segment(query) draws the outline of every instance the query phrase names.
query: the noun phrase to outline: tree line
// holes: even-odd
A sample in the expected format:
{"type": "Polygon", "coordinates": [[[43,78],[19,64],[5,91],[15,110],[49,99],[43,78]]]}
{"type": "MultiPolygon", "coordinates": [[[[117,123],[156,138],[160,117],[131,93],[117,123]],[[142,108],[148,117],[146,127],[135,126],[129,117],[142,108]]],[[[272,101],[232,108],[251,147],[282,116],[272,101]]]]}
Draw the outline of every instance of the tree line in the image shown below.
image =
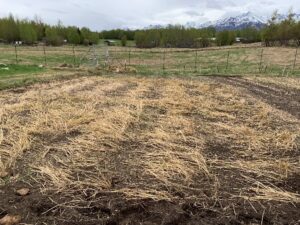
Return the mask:
{"type": "Polygon", "coordinates": [[[175,26],[169,25],[168,27],[159,29],[154,29],[140,30],[136,31],[135,36],[135,40],[137,47],[147,48],[160,47],[188,48],[191,47],[205,47],[210,44],[208,40],[213,37],[214,37],[215,33],[215,28],[202,29],[186,28],[182,26],[175,26]]]}
{"type": "Polygon", "coordinates": [[[269,19],[268,24],[262,31],[262,39],[266,46],[283,46],[294,45],[299,46],[300,44],[300,21],[297,22],[294,17],[296,17],[294,13],[290,11],[288,17],[280,22],[278,22],[279,13],[275,12],[274,13],[270,20],[269,19]]]}
{"type": "Polygon", "coordinates": [[[212,45],[217,45],[221,46],[226,45],[230,45],[234,43],[237,37],[241,37],[242,42],[252,43],[253,42],[261,41],[261,36],[260,31],[256,29],[251,27],[236,31],[221,31],[217,32],[215,28],[212,27],[200,29],[192,28],[185,28],[184,26],[174,25],[170,25],[164,28],[158,28],[138,30],[125,30],[119,29],[104,31],[100,32],[100,38],[105,39],[114,39],[121,40],[122,45],[125,46],[127,40],[134,40],[137,47],[142,48],[168,47],[181,48],[187,48],[208,47],[212,45]]]}
{"type": "Polygon", "coordinates": [[[300,45],[300,23],[294,19],[294,15],[291,11],[285,20],[279,21],[277,12],[275,12],[263,29],[259,30],[252,27],[248,27],[240,30],[232,31],[229,30],[219,31],[212,27],[200,29],[192,28],[187,28],[183,26],[175,25],[170,25],[164,28],[136,30],[131,30],[117,29],[99,32],[94,32],[85,27],[81,28],[73,26],[64,26],[60,21],[55,25],[51,25],[44,23],[41,19],[37,17],[33,20],[23,19],[18,19],[11,15],[4,18],[0,18],[0,42],[11,43],[18,41],[28,44],[33,44],[39,42],[43,42],[48,45],[54,45],[56,46],[64,44],[65,42],[77,45],[81,44],[86,45],[98,43],[99,39],[116,39],[121,40],[121,45],[126,46],[127,40],[134,40],[137,47],[142,48],[167,47],[180,48],[199,48],[208,47],[214,45],[220,46],[231,45],[236,42],[237,36],[242,43],[263,42],[267,46],[290,45],[300,45]]]}
{"type": "Polygon", "coordinates": [[[263,29],[259,29],[252,27],[247,27],[243,29],[233,31],[229,30],[217,31],[213,28],[196,29],[194,28],[187,28],[183,26],[176,26],[170,25],[164,28],[151,29],[137,30],[133,31],[119,30],[106,31],[101,33],[103,38],[112,39],[118,39],[123,40],[127,38],[136,42],[136,46],[142,48],[166,47],[183,48],[187,48],[208,47],[214,45],[220,46],[231,45],[237,41],[237,37],[240,42],[245,43],[263,42],[266,46],[285,45],[300,45],[300,20],[298,23],[294,18],[294,13],[290,11],[288,17],[280,22],[278,13],[276,11],[263,29]]]}
{"type": "Polygon", "coordinates": [[[34,20],[22,19],[17,19],[12,15],[8,15],[10,16],[4,18],[0,18],[0,41],[7,43],[14,43],[17,41],[21,41],[27,44],[33,44],[39,42],[43,42],[47,44],[56,46],[64,44],[65,42],[77,45],[82,44],[86,45],[98,43],[99,39],[99,33],[93,32],[88,28],[80,28],[73,26],[63,26],[61,22],[56,25],[52,26],[45,23],[39,18],[37,16],[34,20]]]}
{"type": "Polygon", "coordinates": [[[134,40],[136,30],[128,30],[118,29],[114,29],[112,30],[105,30],[100,33],[100,38],[103,39],[114,39],[121,40],[125,38],[127,39],[125,40],[134,40]]]}
{"type": "Polygon", "coordinates": [[[216,31],[216,29],[212,27],[200,29],[190,28],[186,28],[183,26],[173,26],[171,25],[166,28],[156,29],[152,29],[136,31],[135,35],[135,39],[137,47],[145,48],[162,47],[187,48],[201,48],[208,47],[213,45],[222,46],[227,45],[231,45],[236,42],[236,37],[240,38],[241,42],[245,42],[250,43],[254,42],[261,41],[260,31],[254,28],[250,27],[241,30],[235,31],[226,30],[222,31],[216,31]]]}

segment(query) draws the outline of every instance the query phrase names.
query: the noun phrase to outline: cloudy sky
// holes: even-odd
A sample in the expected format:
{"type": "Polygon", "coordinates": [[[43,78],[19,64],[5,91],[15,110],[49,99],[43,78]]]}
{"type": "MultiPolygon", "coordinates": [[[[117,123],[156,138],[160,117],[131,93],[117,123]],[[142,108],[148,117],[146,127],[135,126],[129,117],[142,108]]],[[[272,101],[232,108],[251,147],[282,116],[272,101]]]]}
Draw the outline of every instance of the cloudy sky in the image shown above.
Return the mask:
{"type": "Polygon", "coordinates": [[[226,16],[235,15],[249,11],[262,16],[269,15],[276,9],[283,13],[288,11],[292,7],[295,12],[300,13],[300,0],[205,0],[0,0],[0,18],[11,13],[21,18],[25,17],[32,19],[36,15],[40,17],[47,23],[55,24],[60,19],[66,25],[87,26],[95,30],[99,30],[117,28],[138,28],[158,24],[184,24],[188,22],[206,22],[210,20],[215,20],[226,16]]]}

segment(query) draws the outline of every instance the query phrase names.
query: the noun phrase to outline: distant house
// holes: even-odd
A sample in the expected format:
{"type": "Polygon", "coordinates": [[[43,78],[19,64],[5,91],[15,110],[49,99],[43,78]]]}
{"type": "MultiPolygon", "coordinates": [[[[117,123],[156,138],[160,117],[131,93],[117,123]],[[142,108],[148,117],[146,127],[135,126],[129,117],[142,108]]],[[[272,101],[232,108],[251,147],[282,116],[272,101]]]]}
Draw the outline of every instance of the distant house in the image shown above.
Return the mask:
{"type": "Polygon", "coordinates": [[[240,37],[236,37],[235,41],[238,43],[241,42],[241,38],[240,37]]]}
{"type": "Polygon", "coordinates": [[[112,40],[105,40],[104,43],[105,43],[109,46],[115,46],[116,45],[116,41],[112,40]]]}
{"type": "Polygon", "coordinates": [[[236,37],[236,38],[235,42],[238,43],[250,43],[250,42],[247,38],[241,37],[236,37]]]}

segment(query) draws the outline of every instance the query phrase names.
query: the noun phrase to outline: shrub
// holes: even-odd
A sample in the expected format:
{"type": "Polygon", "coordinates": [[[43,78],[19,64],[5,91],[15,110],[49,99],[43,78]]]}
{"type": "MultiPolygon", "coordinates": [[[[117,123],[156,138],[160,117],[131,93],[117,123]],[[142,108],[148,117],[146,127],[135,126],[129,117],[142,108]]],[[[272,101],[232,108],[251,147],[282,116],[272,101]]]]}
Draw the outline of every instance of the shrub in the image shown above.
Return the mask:
{"type": "Polygon", "coordinates": [[[128,36],[124,35],[123,36],[121,39],[121,44],[124,48],[127,44],[127,37],[128,36]]]}
{"type": "Polygon", "coordinates": [[[46,43],[49,45],[58,46],[63,44],[63,39],[62,37],[58,35],[57,29],[50,27],[49,26],[46,30],[45,35],[46,33],[46,43]]]}

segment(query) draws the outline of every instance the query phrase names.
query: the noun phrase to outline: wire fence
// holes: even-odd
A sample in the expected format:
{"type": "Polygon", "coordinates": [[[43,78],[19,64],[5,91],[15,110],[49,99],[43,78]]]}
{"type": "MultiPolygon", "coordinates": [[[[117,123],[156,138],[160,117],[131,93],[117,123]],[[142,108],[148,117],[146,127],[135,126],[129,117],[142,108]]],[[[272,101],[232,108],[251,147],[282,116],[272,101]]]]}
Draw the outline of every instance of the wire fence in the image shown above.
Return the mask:
{"type": "Polygon", "coordinates": [[[0,47],[0,63],[5,64],[13,64],[42,65],[46,67],[58,67],[63,66],[74,67],[85,66],[109,68],[113,70],[124,71],[135,71],[141,74],[172,74],[176,75],[195,74],[201,75],[212,74],[230,74],[234,75],[257,74],[292,75],[300,75],[300,58],[298,48],[286,48],[246,47],[211,48],[205,49],[145,49],[114,47],[100,46],[85,47],[83,46],[67,46],[59,47],[37,46],[33,47],[27,46],[12,46],[4,45],[0,47]]]}

